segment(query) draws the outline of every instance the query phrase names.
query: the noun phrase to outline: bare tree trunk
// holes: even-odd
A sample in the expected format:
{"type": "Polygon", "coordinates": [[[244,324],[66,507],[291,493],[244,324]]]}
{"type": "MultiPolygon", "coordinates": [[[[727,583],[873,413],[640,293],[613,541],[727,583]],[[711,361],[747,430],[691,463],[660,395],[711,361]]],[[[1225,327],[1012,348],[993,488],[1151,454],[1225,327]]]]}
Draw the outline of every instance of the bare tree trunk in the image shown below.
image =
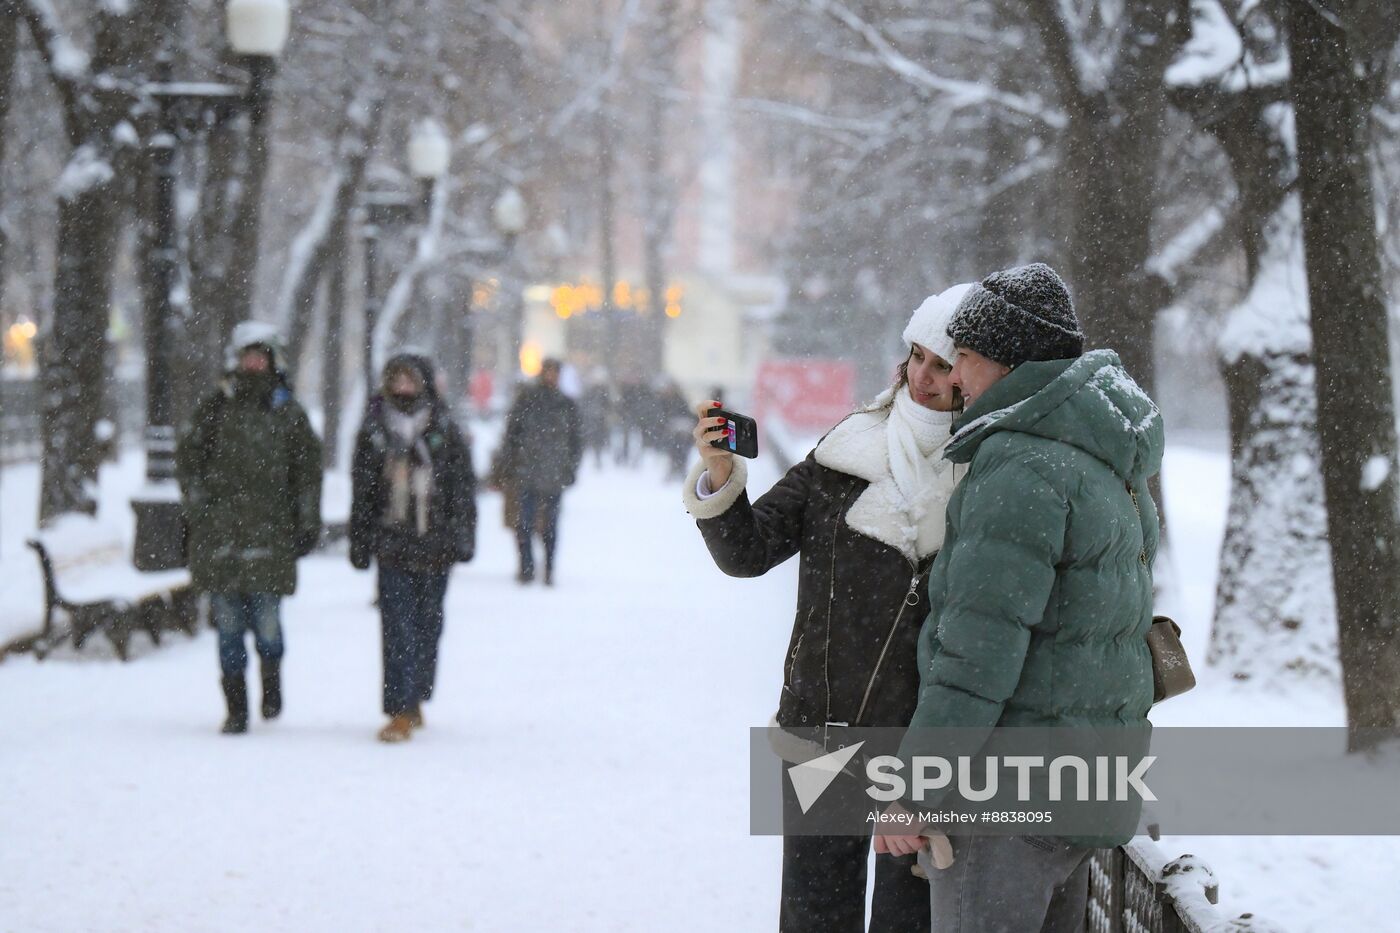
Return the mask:
{"type": "Polygon", "coordinates": [[[41,355],[43,394],[43,464],[40,509],[41,527],[67,512],[95,514],[97,503],[94,495],[101,454],[97,432],[103,409],[106,340],[118,215],[118,187],[111,177],[60,200],[54,314],[43,340],[41,355]]]}
{"type": "Polygon", "coordinates": [[[339,443],[343,403],[344,367],[343,361],[344,339],[343,324],[345,316],[346,290],[346,253],[343,249],[335,254],[327,273],[327,297],[325,303],[325,326],[321,365],[322,369],[323,449],[323,467],[328,470],[334,469],[338,464],[339,443]]]}
{"type": "Polygon", "coordinates": [[[1229,398],[1232,439],[1231,486],[1225,537],[1222,549],[1208,662],[1225,668],[1237,679],[1269,679],[1285,672],[1336,676],[1335,607],[1329,575],[1330,559],[1319,459],[1313,367],[1307,355],[1268,353],[1244,356],[1224,369],[1229,398]]]}
{"type": "Polygon", "coordinates": [[[40,504],[41,525],[67,512],[93,513],[101,439],[96,435],[102,414],[106,372],[106,335],[113,287],[112,276],[120,222],[137,156],[118,129],[122,124],[143,125],[151,109],[140,91],[145,77],[132,71],[133,63],[155,61],[154,49],[167,30],[150,28],[152,23],[172,23],[173,0],[155,0],[144,5],[100,4],[92,10],[92,67],[75,67],[72,44],[47,3],[20,3],[26,25],[45,62],[63,107],[64,130],[74,149],[59,184],[59,214],[53,315],[43,341],[41,362],[44,393],[44,442],[40,504]]]}
{"type": "MultiPolygon", "coordinates": [[[[0,2],[0,165],[6,165],[8,116],[12,100],[13,77],[18,43],[18,20],[10,4],[0,2]]],[[[8,231],[4,222],[0,219],[0,300],[3,300],[6,277],[6,250],[8,243],[8,231]]],[[[4,197],[4,192],[0,190],[0,197],[4,197]]]]}
{"type": "MultiPolygon", "coordinates": [[[[1086,40],[1067,19],[1060,4],[1040,3],[1028,4],[1028,14],[1036,25],[1068,117],[1062,164],[1069,227],[1060,246],[1077,311],[1091,345],[1113,348],[1132,377],[1152,394],[1155,388],[1155,325],[1163,300],[1160,284],[1151,274],[1153,210],[1167,114],[1165,71],[1191,32],[1190,0],[1144,0],[1123,6],[1117,53],[1085,48],[1086,40]]],[[[1150,493],[1165,517],[1160,474],[1151,478],[1150,493]]]]}
{"type": "Polygon", "coordinates": [[[630,381],[638,363],[626,354],[616,353],[619,343],[618,311],[614,301],[614,292],[617,280],[616,243],[616,194],[613,180],[615,156],[614,124],[609,115],[609,97],[605,88],[594,121],[597,136],[600,257],[600,271],[602,283],[602,313],[605,324],[606,344],[615,354],[609,365],[610,379],[615,386],[619,380],[630,381]]]}
{"type": "MultiPolygon", "coordinates": [[[[1015,239],[1023,233],[1017,214],[1023,192],[1013,190],[990,194],[978,209],[975,222],[976,235],[972,237],[966,248],[966,271],[955,276],[960,281],[969,278],[980,279],[994,271],[1014,264],[1020,256],[1015,239]]],[[[1024,142],[1006,124],[1002,114],[992,110],[984,115],[985,135],[980,182],[990,193],[1004,171],[1020,161],[1016,147],[1024,142]]]]}
{"type": "MultiPolygon", "coordinates": [[[[1321,476],[1316,399],[1307,312],[1294,140],[1285,81],[1261,82],[1238,88],[1218,76],[1172,89],[1173,103],[1216,139],[1230,164],[1236,188],[1240,235],[1250,284],[1245,296],[1229,314],[1220,339],[1231,432],[1231,486],[1208,659],[1240,679],[1267,679],[1291,672],[1336,674],[1335,607],[1328,572],[1330,561],[1321,476]]],[[[1277,55],[1279,50],[1249,47],[1247,55],[1277,55]]]]}
{"type": "Polygon", "coordinates": [[[382,74],[377,70],[369,73],[361,85],[347,101],[345,123],[337,141],[336,150],[340,162],[322,194],[325,201],[317,206],[306,228],[294,244],[278,312],[287,338],[288,357],[293,368],[299,368],[313,317],[317,290],[328,270],[346,253],[350,220],[382,117],[382,74]]]}
{"type": "MultiPolygon", "coordinates": [[[[1025,237],[1038,225],[1025,222],[1035,207],[1026,201],[1032,196],[1025,185],[1005,185],[1002,176],[1025,160],[1026,137],[1024,125],[1013,125],[1013,117],[998,108],[986,108],[980,115],[982,130],[981,172],[978,180],[987,194],[976,210],[973,229],[975,233],[960,251],[961,267],[953,276],[956,281],[980,279],[992,272],[1025,260],[1053,261],[1059,258],[1026,251],[1025,237]]],[[[991,56],[985,67],[989,69],[985,80],[999,88],[1009,88],[1044,81],[1038,73],[1032,77],[1025,75],[1027,62],[1013,62],[1002,56],[991,56]]],[[[1027,28],[1005,9],[993,5],[988,12],[990,28],[1002,35],[1014,29],[1019,35],[1027,28]]]]}
{"type": "Polygon", "coordinates": [[[1298,195],[1285,193],[1290,181],[1288,141],[1276,138],[1267,151],[1275,153],[1250,175],[1243,161],[1234,160],[1250,245],[1251,290],[1240,306],[1233,310],[1222,341],[1227,359],[1223,372],[1228,390],[1232,444],[1231,496],[1220,564],[1209,661],[1228,666],[1236,678],[1267,677],[1286,671],[1335,673],[1335,605],[1327,572],[1330,561],[1320,465],[1314,367],[1310,359],[1304,293],[1298,195]],[[1256,211],[1268,208],[1270,196],[1275,199],[1272,212],[1261,219],[1256,211]],[[1270,322],[1268,335],[1258,333],[1260,320],[1270,322]],[[1232,336],[1236,326],[1246,331],[1242,338],[1232,336]]]}
{"type": "Polygon", "coordinates": [[[440,362],[447,388],[453,399],[460,401],[466,395],[473,366],[473,321],[472,298],[474,283],[470,276],[454,269],[443,269],[436,275],[437,287],[431,291],[438,296],[438,304],[441,310],[437,328],[440,362]]]}
{"type": "Polygon", "coordinates": [[[126,193],[116,166],[111,130],[127,114],[124,95],[91,91],[78,80],[90,80],[93,88],[103,88],[102,72],[113,64],[109,57],[128,50],[121,34],[122,18],[109,12],[98,16],[95,45],[104,59],[79,78],[65,71],[55,56],[67,38],[53,32],[59,25],[41,8],[26,6],[26,20],[64,102],[65,130],[74,148],[58,186],[58,221],[53,315],[41,339],[40,359],[43,396],[43,447],[39,521],[45,527],[62,513],[96,513],[95,488],[101,456],[98,428],[103,413],[106,338],[121,199],[126,193]]]}
{"type": "MultiPolygon", "coordinates": [[[[1068,257],[1068,277],[1074,290],[1076,307],[1092,344],[1116,349],[1126,369],[1150,392],[1155,376],[1152,350],[1156,305],[1145,297],[1141,284],[1150,255],[1151,199],[1160,144],[1162,109],[1155,109],[1156,127],[1151,126],[1151,118],[1132,122],[1150,124],[1129,129],[1103,99],[1088,99],[1069,129],[1065,165],[1073,205],[1065,252],[1068,257]]],[[[1144,110],[1154,110],[1144,101],[1144,110]]]]}
{"type": "Polygon", "coordinates": [[[665,93],[674,82],[677,53],[676,0],[657,0],[649,24],[647,49],[650,86],[644,87],[646,122],[643,138],[643,153],[646,199],[643,221],[645,283],[647,295],[645,314],[637,322],[642,333],[639,366],[645,373],[662,371],[667,279],[665,252],[672,235],[676,203],[674,185],[666,170],[669,106],[665,93]]]}
{"type": "Polygon", "coordinates": [[[1093,57],[1053,3],[1028,4],[1028,13],[1035,20],[1068,117],[1063,168],[1070,218],[1063,251],[1069,259],[1067,271],[1079,313],[1092,344],[1114,348],[1133,377],[1150,391],[1154,382],[1153,341],[1157,308],[1146,272],[1151,253],[1152,210],[1167,107],[1163,75],[1190,27],[1190,4],[1184,0],[1147,0],[1124,5],[1121,45],[1110,71],[1085,74],[1083,60],[1093,57]]]}
{"type": "Polygon", "coordinates": [[[1344,686],[1352,751],[1370,747],[1381,739],[1372,730],[1393,730],[1400,721],[1400,530],[1397,526],[1396,427],[1389,354],[1387,313],[1381,285],[1374,202],[1367,156],[1374,77],[1351,46],[1351,34],[1313,3],[1294,0],[1287,7],[1308,288],[1315,353],[1323,467],[1344,686]]]}

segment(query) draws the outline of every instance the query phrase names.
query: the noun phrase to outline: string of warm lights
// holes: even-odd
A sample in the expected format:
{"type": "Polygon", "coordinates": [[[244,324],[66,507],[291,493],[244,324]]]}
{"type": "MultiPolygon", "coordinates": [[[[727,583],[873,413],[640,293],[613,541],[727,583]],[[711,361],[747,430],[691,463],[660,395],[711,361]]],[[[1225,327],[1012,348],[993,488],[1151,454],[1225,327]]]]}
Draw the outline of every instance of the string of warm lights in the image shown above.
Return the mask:
{"type": "MultiPolygon", "coordinates": [[[[554,286],[550,289],[548,301],[555,314],[561,319],[567,320],[577,315],[603,310],[604,291],[602,286],[586,279],[576,283],[565,283],[554,286]]],[[[611,306],[621,310],[633,311],[643,315],[652,309],[651,297],[648,289],[634,286],[622,279],[614,283],[611,306]]],[[[684,290],[680,284],[670,284],[664,292],[664,314],[673,319],[681,315],[684,290]]]]}

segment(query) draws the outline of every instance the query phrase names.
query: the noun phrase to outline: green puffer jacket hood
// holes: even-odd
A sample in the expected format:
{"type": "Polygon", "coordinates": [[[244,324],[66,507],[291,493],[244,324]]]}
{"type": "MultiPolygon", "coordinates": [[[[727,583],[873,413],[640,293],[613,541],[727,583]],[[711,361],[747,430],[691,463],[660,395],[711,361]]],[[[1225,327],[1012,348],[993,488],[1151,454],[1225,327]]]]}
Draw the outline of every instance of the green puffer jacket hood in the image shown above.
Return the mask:
{"type": "Polygon", "coordinates": [[[984,440],[998,432],[1013,431],[1067,443],[1104,462],[1125,480],[1139,483],[1159,472],[1165,445],[1162,420],[1155,404],[1124,370],[1116,352],[1098,349],[1073,360],[1024,363],[985,392],[954,426],[955,434],[944,455],[956,463],[970,463],[984,440]]]}
{"type": "MultiPolygon", "coordinates": [[[[1024,364],[990,387],[958,421],[945,456],[970,468],[948,504],[946,541],[929,575],[930,612],[918,640],[920,697],[900,754],[907,759],[929,753],[920,743],[936,741],[918,729],[956,728],[975,736],[999,727],[1145,730],[1153,693],[1150,653],[1145,638],[1153,617],[1152,565],[1158,542],[1157,513],[1145,482],[1159,469],[1165,445],[1161,417],[1155,405],[1123,369],[1115,353],[1097,350],[1076,359],[1024,364]]],[[[1138,816],[1136,804],[1106,817],[1102,833],[1073,840],[1086,845],[1117,845],[1130,837],[1138,816]]],[[[937,804],[926,797],[915,806],[937,804]]]]}

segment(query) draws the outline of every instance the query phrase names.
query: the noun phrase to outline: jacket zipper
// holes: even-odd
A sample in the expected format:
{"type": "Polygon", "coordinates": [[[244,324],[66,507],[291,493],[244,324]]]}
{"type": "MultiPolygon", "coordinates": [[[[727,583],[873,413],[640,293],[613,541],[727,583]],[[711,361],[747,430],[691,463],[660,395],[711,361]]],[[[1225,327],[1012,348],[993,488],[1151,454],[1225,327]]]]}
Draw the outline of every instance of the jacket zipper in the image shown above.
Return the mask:
{"type": "Polygon", "coordinates": [[[849,727],[849,722],[836,722],[832,721],[831,692],[829,666],[831,639],[831,624],[835,593],[835,577],[837,546],[844,516],[854,493],[854,490],[848,490],[842,500],[841,506],[838,510],[832,534],[831,553],[829,572],[829,588],[823,651],[823,676],[826,699],[825,720],[823,727],[823,746],[827,743],[830,726],[849,727]]]}
{"type": "Polygon", "coordinates": [[[909,589],[905,595],[885,640],[875,666],[869,679],[855,721],[858,726],[862,723],[874,684],[878,677],[892,640],[907,609],[918,605],[919,601],[917,590],[922,573],[915,564],[915,571],[911,579],[909,589]]]}

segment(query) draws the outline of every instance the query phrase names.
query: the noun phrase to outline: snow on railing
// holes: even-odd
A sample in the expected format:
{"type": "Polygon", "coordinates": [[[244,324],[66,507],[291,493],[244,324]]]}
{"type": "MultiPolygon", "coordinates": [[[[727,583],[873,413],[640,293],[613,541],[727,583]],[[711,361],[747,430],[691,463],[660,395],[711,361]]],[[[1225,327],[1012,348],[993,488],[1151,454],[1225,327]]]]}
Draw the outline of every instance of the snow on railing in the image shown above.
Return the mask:
{"type": "Polygon", "coordinates": [[[1198,857],[1188,854],[1169,861],[1158,845],[1148,839],[1138,839],[1118,848],[1098,850],[1091,858],[1090,891],[1086,929],[1092,933],[1266,933],[1282,933],[1282,928],[1247,912],[1229,920],[1217,910],[1218,883],[1213,871],[1198,857]]]}

